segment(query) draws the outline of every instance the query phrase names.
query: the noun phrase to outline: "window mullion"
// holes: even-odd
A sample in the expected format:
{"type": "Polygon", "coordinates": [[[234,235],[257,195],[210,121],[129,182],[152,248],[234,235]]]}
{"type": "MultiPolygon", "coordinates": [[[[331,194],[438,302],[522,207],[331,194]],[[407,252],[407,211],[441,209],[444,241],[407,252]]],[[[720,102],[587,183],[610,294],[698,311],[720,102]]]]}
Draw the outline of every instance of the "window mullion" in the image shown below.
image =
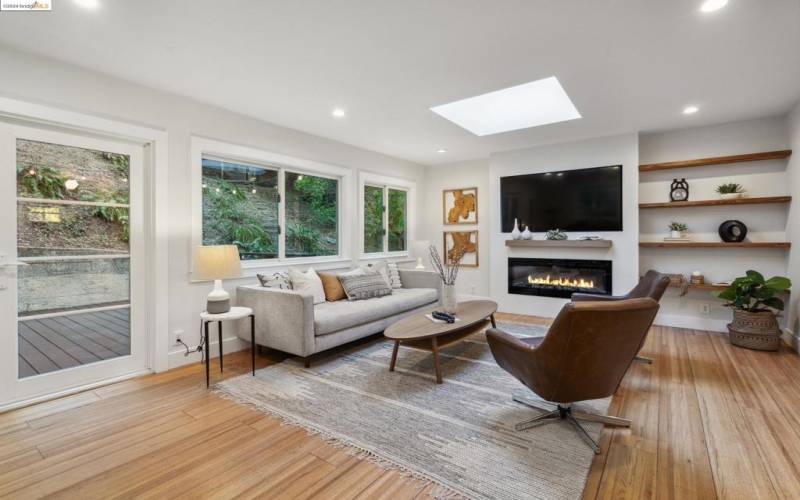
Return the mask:
{"type": "Polygon", "coordinates": [[[281,167],[278,171],[278,191],[279,195],[278,214],[278,224],[279,228],[278,243],[278,256],[279,260],[285,260],[286,246],[285,244],[287,228],[286,228],[285,205],[286,201],[285,184],[285,169],[281,167]]]}
{"type": "Polygon", "coordinates": [[[387,254],[389,250],[388,246],[389,236],[388,238],[389,229],[388,225],[389,221],[388,212],[389,212],[388,195],[388,186],[383,186],[383,202],[382,200],[383,207],[382,219],[383,233],[383,252],[387,254]]]}

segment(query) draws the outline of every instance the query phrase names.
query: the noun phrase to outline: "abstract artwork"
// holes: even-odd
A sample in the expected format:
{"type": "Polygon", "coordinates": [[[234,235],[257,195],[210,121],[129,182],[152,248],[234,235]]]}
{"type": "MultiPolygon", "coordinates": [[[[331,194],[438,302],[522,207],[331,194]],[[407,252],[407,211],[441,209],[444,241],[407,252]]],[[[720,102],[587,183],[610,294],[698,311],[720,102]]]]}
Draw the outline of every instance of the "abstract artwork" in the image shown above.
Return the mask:
{"type": "Polygon", "coordinates": [[[443,191],[444,224],[477,224],[478,220],[478,191],[477,187],[446,190],[443,191]]]}
{"type": "Polygon", "coordinates": [[[471,230],[467,231],[444,231],[444,244],[443,246],[448,265],[456,258],[459,253],[464,253],[461,262],[461,267],[478,267],[479,262],[478,257],[478,230],[471,230]]]}

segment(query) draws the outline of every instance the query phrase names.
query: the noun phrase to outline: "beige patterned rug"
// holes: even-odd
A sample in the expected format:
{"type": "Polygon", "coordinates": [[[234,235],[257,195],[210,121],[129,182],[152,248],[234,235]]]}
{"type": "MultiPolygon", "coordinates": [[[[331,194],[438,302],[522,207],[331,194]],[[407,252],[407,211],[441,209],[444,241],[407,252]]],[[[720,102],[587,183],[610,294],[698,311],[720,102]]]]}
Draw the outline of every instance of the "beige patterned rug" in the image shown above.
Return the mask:
{"type": "MultiPolygon", "coordinates": [[[[320,435],[331,443],[362,455],[385,467],[398,468],[414,476],[437,483],[444,493],[455,493],[472,498],[515,499],[571,499],[580,498],[594,454],[568,424],[559,422],[520,432],[514,430],[513,424],[534,417],[537,411],[511,401],[512,393],[530,394],[521,384],[495,364],[483,332],[442,350],[443,385],[434,384],[431,353],[401,347],[395,373],[388,370],[392,344],[388,341],[380,341],[320,360],[307,370],[295,358],[260,370],[255,377],[244,375],[219,383],[216,387],[225,397],[253,406],[320,435]]],[[[500,323],[498,327],[520,336],[542,336],[545,332],[544,327],[514,323],[500,323]]],[[[583,411],[606,412],[610,398],[581,404],[583,411]]],[[[602,425],[586,423],[592,437],[599,438],[602,425]]]]}

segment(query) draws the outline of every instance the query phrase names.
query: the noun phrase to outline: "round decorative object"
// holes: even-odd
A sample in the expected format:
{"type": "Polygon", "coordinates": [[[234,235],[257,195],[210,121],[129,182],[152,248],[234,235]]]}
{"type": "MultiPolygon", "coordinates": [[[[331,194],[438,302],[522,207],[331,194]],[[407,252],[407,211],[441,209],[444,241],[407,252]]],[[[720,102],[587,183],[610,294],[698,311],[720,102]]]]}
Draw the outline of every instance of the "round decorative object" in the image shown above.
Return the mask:
{"type": "Polygon", "coordinates": [[[670,190],[670,197],[671,201],[687,201],[689,197],[689,188],[688,183],[683,177],[681,180],[673,179],[670,190]]]}
{"type": "Polygon", "coordinates": [[[531,232],[529,230],[528,225],[524,226],[524,231],[522,232],[521,239],[526,240],[531,240],[533,236],[531,232]]]}
{"type": "Polygon", "coordinates": [[[736,220],[729,220],[724,222],[720,225],[718,230],[720,238],[725,242],[741,242],[745,239],[748,229],[743,222],[736,220]]]}

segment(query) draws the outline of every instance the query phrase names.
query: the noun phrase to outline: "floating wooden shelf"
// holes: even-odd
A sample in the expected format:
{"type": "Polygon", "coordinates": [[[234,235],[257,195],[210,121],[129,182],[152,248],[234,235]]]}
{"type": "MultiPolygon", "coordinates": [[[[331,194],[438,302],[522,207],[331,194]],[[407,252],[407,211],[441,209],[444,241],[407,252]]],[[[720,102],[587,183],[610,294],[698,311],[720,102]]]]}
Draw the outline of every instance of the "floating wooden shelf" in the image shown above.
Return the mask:
{"type": "MultiPolygon", "coordinates": [[[[726,289],[729,285],[705,284],[690,284],[686,287],[689,289],[699,290],[716,291],[720,291],[726,289]]],[[[680,286],[676,286],[674,287],[680,288],[680,286]]]]}
{"type": "Polygon", "coordinates": [[[695,207],[710,206],[733,205],[768,204],[788,203],[792,201],[792,196],[772,196],[768,197],[749,197],[730,199],[722,199],[689,201],[664,202],[654,203],[639,203],[639,209],[668,208],[695,207]]]}
{"type": "Polygon", "coordinates": [[[642,172],[682,168],[696,167],[744,162],[780,159],[786,158],[792,154],[792,150],[781,150],[775,151],[727,156],[705,158],[699,159],[678,161],[658,163],[644,164],[639,165],[639,171],[642,172]]]}
{"type": "Polygon", "coordinates": [[[604,240],[599,240],[506,240],[505,245],[509,247],[560,247],[583,248],[609,248],[613,245],[611,240],[604,240]]]}
{"type": "Polygon", "coordinates": [[[639,246],[643,248],[790,248],[792,243],[786,242],[748,242],[748,241],[736,243],[716,242],[659,242],[640,242],[639,246]]]}

